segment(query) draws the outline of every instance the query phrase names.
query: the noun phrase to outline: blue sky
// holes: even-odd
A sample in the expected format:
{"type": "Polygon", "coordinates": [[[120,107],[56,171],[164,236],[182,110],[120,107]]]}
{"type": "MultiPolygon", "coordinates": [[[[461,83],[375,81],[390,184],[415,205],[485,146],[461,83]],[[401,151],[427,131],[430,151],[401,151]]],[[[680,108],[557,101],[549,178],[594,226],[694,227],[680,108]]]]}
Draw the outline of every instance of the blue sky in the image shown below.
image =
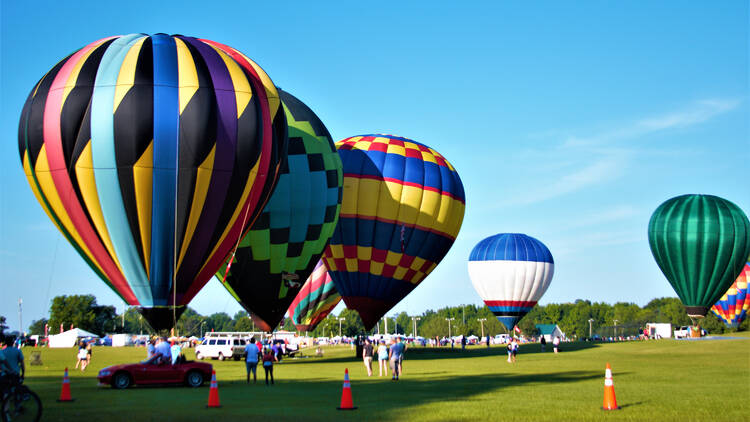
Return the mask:
{"type": "MultiPolygon", "coordinates": [[[[500,232],[524,232],[545,242],[556,259],[555,277],[541,303],[572,301],[579,298],[610,302],[627,301],[643,305],[652,298],[675,295],[650,255],[646,231],[651,212],[664,200],[682,193],[707,193],[723,196],[750,212],[747,163],[750,158],[748,91],[748,2],[730,1],[717,4],[692,2],[536,2],[532,5],[489,2],[462,7],[446,2],[379,2],[377,8],[353,3],[291,2],[233,2],[29,2],[3,2],[1,6],[0,61],[0,311],[16,329],[18,296],[24,299],[24,325],[46,315],[52,296],[93,293],[102,304],[124,305],[87,267],[49,221],[27,186],[18,155],[16,132],[21,107],[33,84],[55,63],[74,50],[104,36],[137,32],[178,33],[212,39],[236,47],[258,62],[277,84],[312,106],[337,140],[364,133],[394,133],[430,145],[452,161],[462,178],[468,199],[464,223],[454,247],[433,273],[392,311],[420,312],[425,309],[465,303],[481,303],[468,278],[465,262],[472,247],[484,237],[500,232]]],[[[239,307],[215,280],[190,304],[202,313],[239,311],[239,307]]]]}

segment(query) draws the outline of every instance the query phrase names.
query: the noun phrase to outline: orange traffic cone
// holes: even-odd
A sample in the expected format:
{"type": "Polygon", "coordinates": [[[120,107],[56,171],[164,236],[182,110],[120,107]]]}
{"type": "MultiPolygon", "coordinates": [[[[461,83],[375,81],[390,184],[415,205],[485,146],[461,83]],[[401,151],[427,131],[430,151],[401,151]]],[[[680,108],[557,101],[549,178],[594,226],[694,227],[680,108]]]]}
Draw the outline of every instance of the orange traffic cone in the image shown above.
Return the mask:
{"type": "Polygon", "coordinates": [[[66,367],[65,369],[61,392],[58,402],[71,402],[75,400],[71,396],[70,387],[70,383],[68,373],[68,368],[66,367]]]}
{"type": "Polygon", "coordinates": [[[354,410],[358,408],[353,405],[350,381],[349,379],[348,368],[345,371],[345,376],[344,380],[340,407],[337,407],[338,410],[354,410]]]}
{"type": "Polygon", "coordinates": [[[611,368],[609,363],[607,363],[605,372],[604,395],[602,410],[615,410],[619,409],[617,404],[616,399],[613,382],[611,368]]]}
{"type": "Polygon", "coordinates": [[[210,385],[209,396],[208,401],[207,408],[217,408],[221,407],[219,400],[218,389],[216,377],[215,370],[212,370],[212,377],[210,385]]]}

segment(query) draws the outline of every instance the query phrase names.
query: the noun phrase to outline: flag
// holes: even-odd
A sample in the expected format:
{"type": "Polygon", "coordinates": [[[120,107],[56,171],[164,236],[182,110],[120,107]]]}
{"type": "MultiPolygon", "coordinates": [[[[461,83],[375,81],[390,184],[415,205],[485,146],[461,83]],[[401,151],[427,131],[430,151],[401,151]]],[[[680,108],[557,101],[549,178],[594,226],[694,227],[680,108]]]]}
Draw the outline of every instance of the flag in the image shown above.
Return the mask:
{"type": "Polygon", "coordinates": [[[517,333],[521,334],[521,332],[520,328],[516,325],[515,327],[514,325],[514,331],[517,333]]]}

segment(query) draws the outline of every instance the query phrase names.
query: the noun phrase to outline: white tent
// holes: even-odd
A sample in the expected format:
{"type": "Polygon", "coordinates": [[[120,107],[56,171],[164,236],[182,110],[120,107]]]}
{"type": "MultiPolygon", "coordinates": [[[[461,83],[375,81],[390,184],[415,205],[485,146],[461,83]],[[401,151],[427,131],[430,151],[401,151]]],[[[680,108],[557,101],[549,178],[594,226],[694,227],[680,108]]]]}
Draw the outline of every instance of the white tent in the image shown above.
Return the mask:
{"type": "Polygon", "coordinates": [[[76,328],[58,334],[49,336],[49,348],[69,348],[75,346],[80,338],[98,338],[99,336],[84,330],[76,328]]]}

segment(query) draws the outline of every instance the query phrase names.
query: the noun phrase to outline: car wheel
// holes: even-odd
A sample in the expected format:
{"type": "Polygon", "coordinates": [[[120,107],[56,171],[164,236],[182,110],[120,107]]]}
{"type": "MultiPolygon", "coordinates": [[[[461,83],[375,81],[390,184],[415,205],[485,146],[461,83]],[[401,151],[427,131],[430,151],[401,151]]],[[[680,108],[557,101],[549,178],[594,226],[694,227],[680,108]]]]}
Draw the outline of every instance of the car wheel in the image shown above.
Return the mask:
{"type": "Polygon", "coordinates": [[[223,354],[221,353],[219,353],[218,357],[219,361],[221,361],[225,360],[225,358],[223,354]]]}
{"type": "Polygon", "coordinates": [[[112,380],[112,384],[113,388],[118,389],[124,389],[128,388],[131,384],[131,380],[129,374],[124,372],[120,372],[115,374],[112,380]]]}
{"type": "Polygon", "coordinates": [[[196,388],[201,386],[204,382],[203,374],[199,371],[193,370],[186,375],[186,384],[190,387],[196,388]]]}

